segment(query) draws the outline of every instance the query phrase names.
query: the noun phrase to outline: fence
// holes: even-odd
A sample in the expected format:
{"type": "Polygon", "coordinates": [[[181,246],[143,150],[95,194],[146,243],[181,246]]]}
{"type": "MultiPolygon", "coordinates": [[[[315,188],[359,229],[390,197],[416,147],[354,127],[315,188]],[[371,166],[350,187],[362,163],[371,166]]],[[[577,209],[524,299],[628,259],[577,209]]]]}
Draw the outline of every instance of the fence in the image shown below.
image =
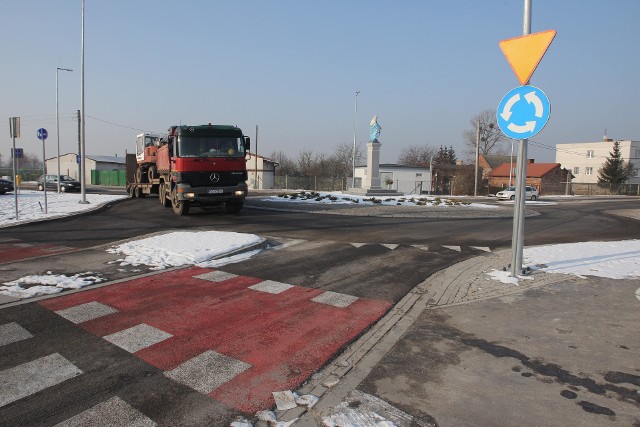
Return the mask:
{"type": "Polygon", "coordinates": [[[607,183],[605,184],[589,183],[568,183],[568,194],[577,195],[640,195],[640,184],[611,184],[607,183]]]}
{"type": "MultiPolygon", "coordinates": [[[[20,168],[19,166],[17,173],[21,178],[21,182],[35,182],[42,174],[42,168],[37,169],[29,168],[20,168]]],[[[4,167],[0,169],[0,176],[7,176],[11,179],[13,172],[11,167],[4,167]]]]}
{"type": "Polygon", "coordinates": [[[126,186],[126,171],[124,170],[100,171],[98,170],[91,170],[91,184],[94,185],[117,186],[126,186]]]}
{"type": "MultiPolygon", "coordinates": [[[[352,181],[352,177],[337,177],[333,178],[313,176],[276,176],[274,189],[283,189],[323,191],[345,191],[353,187],[352,181]]],[[[421,181],[395,180],[392,185],[388,185],[383,182],[380,184],[382,189],[396,190],[402,193],[413,194],[427,193],[430,189],[430,183],[427,181],[421,181]]],[[[355,188],[361,188],[363,179],[356,177],[355,184],[355,188]]]]}

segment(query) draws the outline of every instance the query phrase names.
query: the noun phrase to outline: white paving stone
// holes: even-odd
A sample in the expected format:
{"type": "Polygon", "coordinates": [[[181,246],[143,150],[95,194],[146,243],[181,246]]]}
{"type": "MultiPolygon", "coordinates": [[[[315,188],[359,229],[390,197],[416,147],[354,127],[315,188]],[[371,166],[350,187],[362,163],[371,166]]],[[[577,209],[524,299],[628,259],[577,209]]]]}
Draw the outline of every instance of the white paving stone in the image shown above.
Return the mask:
{"type": "Polygon", "coordinates": [[[139,427],[153,427],[157,425],[154,421],[149,418],[120,398],[116,396],[95,406],[71,418],[56,425],[55,427],[73,427],[96,426],[116,426],[139,427]]]}
{"type": "Polygon", "coordinates": [[[118,310],[109,306],[108,306],[95,301],[87,303],[65,309],[56,311],[57,314],[70,321],[77,324],[118,312],[118,310]]]}
{"type": "Polygon", "coordinates": [[[35,360],[0,372],[0,407],[1,407],[13,402],[82,374],[83,372],[60,354],[56,353],[35,360]]]}
{"type": "Polygon", "coordinates": [[[6,345],[26,339],[33,337],[31,333],[15,322],[11,322],[6,324],[0,325],[0,346],[6,345]]]}
{"type": "Polygon", "coordinates": [[[212,350],[209,350],[189,360],[172,370],[164,373],[165,376],[190,387],[202,393],[208,394],[233,378],[251,367],[251,365],[242,361],[223,355],[212,350]]]}
{"type": "Polygon", "coordinates": [[[325,292],[315,297],[311,301],[319,303],[329,305],[340,308],[344,308],[348,306],[357,300],[359,298],[354,296],[329,291],[325,291],[325,292]]]}
{"type": "Polygon", "coordinates": [[[134,353],[140,350],[151,346],[172,337],[172,335],[166,332],[146,324],[140,324],[133,327],[102,337],[106,340],[131,353],[134,353]]]}
{"type": "Polygon", "coordinates": [[[278,294],[283,292],[293,287],[292,285],[270,280],[266,280],[259,283],[248,287],[251,289],[272,294],[278,294]]]}
{"type": "Polygon", "coordinates": [[[238,277],[237,275],[231,273],[227,273],[222,271],[213,271],[210,272],[194,276],[194,278],[215,282],[220,282],[232,279],[238,277]]]}

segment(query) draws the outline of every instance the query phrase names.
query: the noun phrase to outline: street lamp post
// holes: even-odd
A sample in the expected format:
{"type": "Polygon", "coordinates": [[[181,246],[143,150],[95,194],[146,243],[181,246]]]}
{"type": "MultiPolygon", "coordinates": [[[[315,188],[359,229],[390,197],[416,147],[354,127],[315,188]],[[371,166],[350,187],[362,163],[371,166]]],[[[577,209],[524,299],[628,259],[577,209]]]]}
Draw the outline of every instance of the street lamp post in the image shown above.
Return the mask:
{"type": "Polygon", "coordinates": [[[355,188],[355,167],[356,147],[356,139],[357,117],[357,98],[360,91],[356,90],[355,93],[355,101],[354,124],[354,131],[353,142],[352,165],[352,188],[355,188]]]}
{"type": "Polygon", "coordinates": [[[56,68],[56,122],[57,144],[57,192],[60,193],[60,149],[59,126],[59,120],[58,89],[59,71],[66,71],[70,72],[74,70],[71,69],[61,68],[56,68]]]}

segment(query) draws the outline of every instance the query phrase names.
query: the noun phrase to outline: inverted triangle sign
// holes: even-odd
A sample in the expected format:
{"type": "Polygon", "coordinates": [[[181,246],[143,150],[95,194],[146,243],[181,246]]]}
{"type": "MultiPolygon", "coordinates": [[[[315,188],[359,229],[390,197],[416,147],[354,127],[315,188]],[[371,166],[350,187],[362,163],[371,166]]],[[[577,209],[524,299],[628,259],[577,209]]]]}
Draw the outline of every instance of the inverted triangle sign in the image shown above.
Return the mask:
{"type": "Polygon", "coordinates": [[[505,40],[500,41],[499,45],[506,58],[521,84],[526,85],[550,45],[556,34],[556,30],[549,30],[505,40]]]}

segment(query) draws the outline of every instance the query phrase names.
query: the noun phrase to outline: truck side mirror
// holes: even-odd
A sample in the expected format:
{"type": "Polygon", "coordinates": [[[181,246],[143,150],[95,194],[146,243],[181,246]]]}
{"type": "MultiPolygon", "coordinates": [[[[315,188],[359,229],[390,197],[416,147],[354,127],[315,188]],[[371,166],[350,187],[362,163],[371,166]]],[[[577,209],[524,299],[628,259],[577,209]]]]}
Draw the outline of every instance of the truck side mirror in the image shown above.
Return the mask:
{"type": "Polygon", "coordinates": [[[250,149],[250,138],[248,136],[244,136],[244,145],[245,151],[249,151],[250,149]]]}

